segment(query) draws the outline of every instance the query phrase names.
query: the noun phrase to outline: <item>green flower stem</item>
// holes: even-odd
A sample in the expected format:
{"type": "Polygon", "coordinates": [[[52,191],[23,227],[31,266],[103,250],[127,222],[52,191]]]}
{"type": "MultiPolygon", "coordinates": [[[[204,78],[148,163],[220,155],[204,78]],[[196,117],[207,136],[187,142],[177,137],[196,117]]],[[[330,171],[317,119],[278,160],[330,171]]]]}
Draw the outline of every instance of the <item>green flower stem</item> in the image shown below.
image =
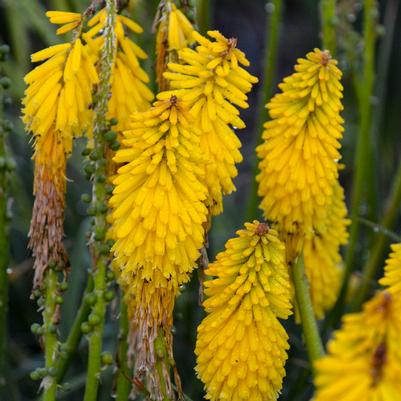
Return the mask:
{"type": "Polygon", "coordinates": [[[127,359],[128,349],[128,344],[127,339],[129,328],[128,316],[127,311],[127,306],[122,296],[121,295],[120,304],[120,315],[118,353],[118,369],[116,389],[116,401],[127,401],[131,389],[131,385],[130,376],[131,374],[127,359]]]}
{"type": "MultiPolygon", "coordinates": [[[[57,317],[59,306],[56,302],[56,298],[58,283],[57,274],[54,267],[48,266],[46,271],[44,280],[45,288],[45,292],[44,297],[45,305],[43,313],[44,342],[45,362],[45,368],[54,370],[58,349],[58,339],[56,326],[57,322],[57,317]]],[[[43,394],[43,401],[56,401],[57,385],[54,375],[48,374],[43,380],[44,389],[43,394]]]]}
{"type": "MultiPolygon", "coordinates": [[[[266,46],[264,58],[262,81],[262,86],[259,92],[257,107],[257,116],[254,139],[252,150],[261,143],[263,126],[264,122],[267,118],[267,114],[265,110],[265,105],[269,100],[273,93],[273,84],[276,72],[277,64],[277,57],[279,40],[279,36],[282,17],[282,0],[271,0],[271,11],[267,14],[266,27],[267,25],[265,42],[266,46]]],[[[251,221],[256,218],[259,202],[259,198],[257,192],[258,187],[256,177],[258,170],[258,163],[256,154],[253,154],[250,160],[252,172],[252,183],[250,193],[247,204],[247,211],[246,220],[251,221]]]]}
{"type": "Polygon", "coordinates": [[[104,41],[100,62],[100,81],[96,95],[96,100],[94,110],[95,115],[93,132],[94,140],[94,152],[102,157],[94,162],[95,170],[93,176],[93,183],[92,208],[97,211],[93,223],[94,231],[91,240],[91,250],[93,266],[94,292],[96,296],[96,302],[93,306],[89,320],[93,315],[93,329],[89,336],[89,348],[87,376],[84,401],[96,401],[98,392],[101,363],[101,358],[106,308],[107,303],[104,296],[107,287],[106,276],[108,261],[108,255],[101,251],[107,229],[106,211],[99,210],[99,206],[107,205],[108,198],[105,187],[106,167],[105,159],[107,146],[103,136],[107,129],[108,125],[106,118],[108,107],[112,69],[114,63],[117,43],[114,29],[116,18],[117,7],[116,0],[106,0],[106,22],[104,30],[104,41]]]}
{"type": "Polygon", "coordinates": [[[213,0],[196,0],[196,20],[199,27],[200,33],[205,34],[208,30],[211,25],[211,16],[212,18],[211,11],[211,1],[213,0]]]}
{"type": "Polygon", "coordinates": [[[85,295],[91,293],[94,285],[93,281],[93,277],[90,275],[88,279],[88,283],[83,295],[83,299],[68,336],[66,342],[63,344],[65,353],[62,353],[59,358],[56,367],[57,374],[56,375],[56,381],[59,385],[62,382],[65,375],[72,359],[79,345],[82,335],[81,325],[86,321],[90,312],[91,307],[85,300],[85,295]]]}
{"type": "MultiPolygon", "coordinates": [[[[8,164],[5,141],[6,139],[6,132],[3,126],[3,88],[0,84],[0,398],[5,397],[6,377],[7,370],[6,353],[7,327],[8,292],[8,281],[7,270],[9,263],[8,214],[7,198],[8,178],[7,164],[8,164]]],[[[4,57],[3,53],[0,53],[0,57],[4,57]]]]}
{"type": "Polygon", "coordinates": [[[322,40],[323,46],[325,50],[329,50],[332,56],[334,57],[336,52],[336,0],[321,0],[321,13],[322,35],[322,40]]]}
{"type": "Polygon", "coordinates": [[[311,301],[309,284],[308,283],[305,272],[303,255],[301,254],[297,259],[293,267],[293,280],[297,305],[300,313],[301,322],[308,355],[313,371],[313,362],[324,355],[324,350],[320,336],[311,301]]]}
{"type": "MultiPolygon", "coordinates": [[[[378,269],[383,258],[388,243],[388,239],[385,234],[382,232],[377,234],[374,240],[374,245],[369,258],[363,269],[363,273],[361,282],[356,294],[354,301],[351,306],[352,311],[358,311],[363,303],[372,287],[371,285],[377,274],[378,269]]],[[[401,202],[401,164],[400,164],[394,181],[392,191],[388,205],[380,224],[385,230],[390,230],[393,228],[397,215],[400,210],[401,202]]]]}
{"type": "Polygon", "coordinates": [[[356,248],[359,237],[359,233],[360,223],[358,219],[361,206],[366,194],[366,183],[369,181],[368,176],[369,165],[372,153],[371,144],[372,106],[371,98],[373,93],[374,75],[375,42],[376,36],[375,28],[376,12],[376,0],[364,0],[364,42],[365,44],[363,57],[364,61],[362,79],[359,83],[360,97],[359,105],[360,111],[360,127],[357,140],[355,161],[354,168],[354,176],[353,191],[351,203],[351,215],[352,223],[350,231],[350,238],[345,259],[345,268],[342,286],[336,307],[336,314],[335,321],[338,321],[344,308],[344,301],[347,291],[350,278],[354,269],[354,263],[356,248]]]}

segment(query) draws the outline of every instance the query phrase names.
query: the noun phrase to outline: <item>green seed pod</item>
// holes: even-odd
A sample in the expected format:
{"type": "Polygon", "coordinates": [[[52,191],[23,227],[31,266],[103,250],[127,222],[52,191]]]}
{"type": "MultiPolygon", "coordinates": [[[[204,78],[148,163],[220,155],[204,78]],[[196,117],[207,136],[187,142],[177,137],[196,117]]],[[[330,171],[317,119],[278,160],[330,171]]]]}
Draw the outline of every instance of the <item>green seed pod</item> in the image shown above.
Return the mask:
{"type": "Polygon", "coordinates": [[[1,77],[0,80],[0,86],[4,87],[2,88],[4,89],[8,89],[11,85],[11,80],[7,77],[1,77]]]}
{"type": "Polygon", "coordinates": [[[109,123],[112,127],[113,126],[118,124],[118,120],[117,119],[113,117],[113,118],[110,119],[109,123]]]}
{"type": "Polygon", "coordinates": [[[41,328],[41,326],[37,323],[35,323],[31,325],[31,331],[32,333],[37,335],[37,333],[38,335],[41,328]]]}
{"type": "Polygon", "coordinates": [[[87,213],[89,216],[93,216],[96,215],[96,211],[97,212],[95,207],[92,205],[87,208],[87,213]]]}
{"type": "Polygon", "coordinates": [[[103,352],[101,356],[101,361],[103,365],[111,365],[113,362],[113,357],[111,353],[109,352],[103,352]]]}
{"type": "Polygon", "coordinates": [[[91,200],[91,195],[87,193],[85,193],[81,195],[81,200],[86,203],[89,203],[91,200]]]}
{"type": "Polygon", "coordinates": [[[104,240],[104,239],[106,235],[106,229],[102,227],[96,227],[95,230],[95,239],[96,241],[100,241],[104,240]]]}
{"type": "Polygon", "coordinates": [[[100,247],[100,253],[103,255],[108,255],[110,253],[110,249],[108,245],[104,243],[102,243],[100,247]]]}
{"type": "Polygon", "coordinates": [[[120,142],[116,140],[116,141],[113,142],[110,146],[110,147],[112,150],[117,151],[120,147],[120,142]]]}
{"type": "Polygon", "coordinates": [[[109,184],[106,184],[105,187],[105,191],[107,195],[111,195],[113,191],[114,188],[113,185],[109,184]]]}
{"type": "Polygon", "coordinates": [[[101,319],[100,318],[96,313],[92,313],[89,315],[88,322],[91,326],[94,326],[99,324],[101,319]]]}
{"type": "Polygon", "coordinates": [[[104,138],[107,142],[111,143],[115,141],[117,137],[117,133],[114,131],[109,131],[104,134],[104,138]]]}
{"type": "Polygon", "coordinates": [[[59,287],[62,292],[65,292],[68,288],[68,283],[65,281],[64,281],[60,283],[59,287]]]}
{"type": "Polygon", "coordinates": [[[81,331],[83,334],[87,334],[91,332],[91,326],[86,322],[85,322],[81,324],[81,331]]]}
{"type": "Polygon", "coordinates": [[[36,381],[41,379],[41,377],[38,371],[36,370],[35,370],[31,372],[30,375],[31,380],[36,381]]]}
{"type": "Polygon", "coordinates": [[[55,302],[58,304],[63,304],[64,300],[62,296],[58,295],[57,297],[56,295],[55,302]]]}
{"type": "Polygon", "coordinates": [[[108,291],[104,294],[105,301],[106,300],[108,302],[112,301],[114,299],[115,295],[114,291],[110,290],[108,291]]]}
{"type": "Polygon", "coordinates": [[[91,149],[87,148],[86,148],[80,153],[84,156],[87,156],[91,153],[91,149]]]}
{"type": "Polygon", "coordinates": [[[86,164],[84,168],[84,172],[89,175],[92,175],[93,174],[95,170],[95,166],[91,163],[87,164],[86,164]]]}
{"type": "Polygon", "coordinates": [[[89,293],[85,295],[84,301],[89,305],[94,305],[96,303],[97,299],[97,295],[94,293],[89,293]]]}
{"type": "Polygon", "coordinates": [[[55,377],[57,373],[57,372],[56,368],[52,367],[51,367],[47,369],[47,374],[52,377],[55,377]]]}

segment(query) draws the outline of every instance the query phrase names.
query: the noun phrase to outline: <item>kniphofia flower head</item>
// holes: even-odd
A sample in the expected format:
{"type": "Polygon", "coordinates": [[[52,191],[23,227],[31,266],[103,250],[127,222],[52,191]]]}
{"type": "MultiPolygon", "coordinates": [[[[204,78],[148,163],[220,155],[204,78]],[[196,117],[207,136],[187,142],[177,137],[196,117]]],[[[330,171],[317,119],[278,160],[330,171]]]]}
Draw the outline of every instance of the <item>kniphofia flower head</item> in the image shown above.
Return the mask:
{"type": "MultiPolygon", "coordinates": [[[[92,102],[92,88],[98,81],[98,76],[86,44],[81,41],[80,37],[75,37],[73,42],[52,46],[31,55],[33,62],[45,61],[25,76],[25,81],[28,85],[23,101],[23,120],[27,130],[32,133],[34,144],[35,175],[34,184],[35,201],[30,230],[30,246],[35,257],[35,271],[34,286],[40,286],[45,267],[51,262],[65,265],[65,255],[61,241],[63,237],[64,198],[65,186],[65,170],[66,160],[71,151],[73,137],[81,134],[92,125],[92,114],[90,106],[92,102]]],[[[75,16],[68,13],[56,13],[50,17],[56,22],[77,25],[81,21],[75,16]]]]}
{"type": "Polygon", "coordinates": [[[401,351],[401,340],[400,336],[401,328],[401,300],[399,296],[399,282],[401,267],[399,245],[395,245],[386,266],[385,275],[379,282],[387,288],[377,293],[370,301],[364,303],[362,312],[346,315],[343,319],[343,324],[341,329],[335,332],[334,339],[330,341],[328,348],[328,355],[316,362],[317,376],[315,382],[317,388],[316,401],[333,401],[339,399],[350,401],[364,400],[369,401],[395,401],[401,398],[401,351]]]}
{"type": "Polygon", "coordinates": [[[235,165],[243,159],[239,150],[241,143],[232,128],[244,128],[246,124],[240,119],[237,107],[248,108],[247,94],[251,89],[253,84],[257,82],[257,78],[248,73],[241,65],[246,67],[250,65],[243,52],[237,48],[237,42],[235,38],[227,39],[217,31],[208,31],[209,39],[193,31],[193,37],[198,44],[195,49],[185,48],[178,52],[178,62],[168,64],[169,71],[163,75],[168,79],[170,87],[181,96],[188,103],[197,125],[202,132],[201,141],[202,152],[210,159],[206,166],[206,173],[209,196],[208,205],[214,215],[222,212],[222,195],[230,193],[235,189],[232,179],[238,174],[235,165]]]}
{"type": "Polygon", "coordinates": [[[278,239],[278,233],[266,224],[255,221],[244,225],[245,229],[237,231],[238,237],[231,239],[227,242],[225,251],[218,254],[215,262],[209,265],[205,273],[215,278],[205,282],[205,294],[207,298],[203,303],[208,316],[199,325],[196,345],[197,365],[196,369],[200,378],[204,383],[208,399],[225,401],[250,400],[276,400],[285,373],[284,366],[287,357],[286,350],[288,349],[287,334],[276,317],[287,318],[291,312],[289,275],[285,260],[284,244],[278,239]]]}
{"type": "Polygon", "coordinates": [[[327,212],[333,197],[334,185],[338,177],[339,143],[343,130],[340,112],[343,108],[341,102],[342,95],[341,72],[337,67],[337,62],[331,58],[329,52],[317,49],[307,54],[306,59],[298,59],[298,63],[295,67],[295,73],[285,79],[279,86],[281,90],[267,105],[271,120],[265,123],[263,137],[264,143],[257,148],[258,156],[261,160],[259,166],[261,172],[257,178],[259,185],[259,194],[262,198],[261,207],[266,218],[279,223],[284,230],[292,232],[301,227],[302,231],[321,230],[320,224],[325,224],[327,212]]]}

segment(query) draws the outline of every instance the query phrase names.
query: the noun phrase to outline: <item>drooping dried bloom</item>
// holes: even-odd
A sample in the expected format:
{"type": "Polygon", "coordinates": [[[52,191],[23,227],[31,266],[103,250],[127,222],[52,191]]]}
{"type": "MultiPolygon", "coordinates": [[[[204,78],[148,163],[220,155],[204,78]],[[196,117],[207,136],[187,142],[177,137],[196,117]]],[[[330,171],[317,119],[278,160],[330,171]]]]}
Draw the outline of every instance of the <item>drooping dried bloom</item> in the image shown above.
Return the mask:
{"type": "MultiPolygon", "coordinates": [[[[127,35],[126,30],[139,34],[143,32],[142,27],[130,19],[121,15],[117,15],[116,18],[115,30],[117,39],[117,51],[112,73],[111,93],[111,97],[109,101],[108,118],[116,118],[118,123],[114,128],[119,131],[129,129],[130,115],[137,111],[146,111],[150,106],[150,102],[153,98],[153,93],[146,85],[149,81],[149,77],[140,65],[140,61],[147,58],[146,53],[133,41],[127,35]]],[[[105,26],[107,14],[105,8],[96,14],[88,23],[90,30],[82,35],[90,46],[95,58],[98,58],[104,42],[104,38],[101,33],[105,26]]]]}
{"type": "Polygon", "coordinates": [[[235,189],[232,179],[238,174],[235,165],[243,159],[239,150],[241,144],[232,127],[244,128],[245,124],[239,117],[238,107],[248,108],[247,94],[251,89],[253,84],[257,82],[257,78],[251,75],[239,65],[249,66],[249,62],[243,53],[236,46],[238,41],[233,38],[227,39],[217,31],[208,31],[210,40],[193,31],[193,37],[199,44],[195,50],[188,48],[178,51],[179,63],[168,63],[168,71],[164,75],[170,82],[170,87],[179,93],[183,100],[187,101],[198,126],[202,133],[201,140],[201,149],[209,160],[206,166],[206,173],[209,196],[208,205],[214,215],[222,212],[222,195],[230,193],[235,189]]]}
{"type": "Polygon", "coordinates": [[[334,199],[330,207],[324,231],[321,232],[317,231],[310,235],[306,235],[303,242],[303,246],[305,269],[310,288],[312,302],[315,314],[317,318],[323,318],[325,311],[329,310],[335,303],[340,287],[342,275],[342,260],[340,252],[340,246],[346,244],[348,238],[347,227],[351,222],[346,218],[347,212],[344,197],[344,192],[341,186],[337,184],[334,190],[334,199]]]}
{"type": "Polygon", "coordinates": [[[177,51],[193,44],[192,34],[194,29],[191,23],[183,13],[169,0],[160,3],[155,20],[156,38],[156,79],[161,89],[167,89],[168,84],[162,73],[166,72],[168,62],[177,60],[177,51]]]}
{"type": "MultiPolygon", "coordinates": [[[[35,257],[35,271],[34,286],[40,286],[46,266],[51,262],[65,264],[65,255],[62,244],[63,230],[65,180],[65,169],[66,159],[71,151],[73,137],[81,134],[90,127],[92,120],[90,106],[92,102],[92,88],[98,81],[98,76],[93,62],[86,46],[78,36],[71,44],[67,43],[49,47],[32,55],[32,62],[45,61],[25,76],[25,81],[28,85],[23,101],[23,120],[27,130],[32,133],[35,147],[34,157],[35,165],[35,174],[34,185],[35,201],[30,230],[30,246],[35,257]]],[[[65,23],[70,27],[79,23],[77,17],[68,13],[57,13],[51,16],[56,23],[65,23]]]]}
{"type": "Polygon", "coordinates": [[[400,300],[391,295],[389,291],[382,291],[364,305],[363,311],[359,313],[346,315],[343,319],[343,325],[341,329],[335,332],[334,339],[330,341],[327,355],[316,362],[317,375],[315,382],[317,389],[315,401],[333,401],[337,400],[358,401],[395,401],[401,398],[401,352],[401,342],[399,333],[401,332],[401,321],[400,317],[401,307],[400,300]]]}
{"type": "MultiPolygon", "coordinates": [[[[157,383],[157,378],[154,374],[156,356],[154,350],[154,343],[158,330],[163,330],[171,352],[171,330],[173,305],[180,285],[189,280],[189,274],[195,266],[204,237],[203,225],[206,220],[207,210],[204,204],[207,192],[203,182],[204,176],[203,161],[199,147],[199,133],[193,123],[193,119],[183,102],[176,97],[161,93],[154,105],[149,111],[133,114],[130,130],[124,132],[124,149],[118,151],[114,160],[118,163],[125,163],[119,170],[114,182],[115,188],[110,203],[112,207],[113,233],[116,240],[113,250],[115,254],[115,264],[120,269],[119,282],[126,291],[128,304],[135,329],[135,335],[142,340],[136,351],[136,364],[141,373],[147,372],[151,383],[157,383]]],[[[161,387],[153,384],[155,391],[161,387]]]]}
{"type": "Polygon", "coordinates": [[[388,287],[388,291],[395,296],[399,297],[401,293],[401,244],[394,244],[390,246],[392,251],[389,257],[386,261],[385,272],[385,276],[379,281],[381,285],[388,287]]]}
{"type": "Polygon", "coordinates": [[[295,73],[285,79],[279,86],[282,92],[274,96],[267,106],[271,119],[264,126],[265,130],[263,134],[264,143],[257,148],[258,156],[261,160],[259,167],[261,171],[257,178],[259,185],[259,195],[263,198],[261,204],[265,217],[279,223],[282,229],[288,232],[293,232],[300,229],[304,232],[317,230],[322,232],[327,221],[326,217],[332,201],[334,188],[338,176],[339,144],[343,129],[340,112],[343,108],[341,102],[342,95],[341,72],[337,67],[337,62],[331,59],[329,52],[316,49],[307,55],[306,59],[299,59],[295,69],[295,73]]]}
{"type": "Polygon", "coordinates": [[[285,260],[284,244],[278,239],[278,233],[265,224],[256,221],[245,224],[245,229],[237,231],[238,237],[231,239],[227,242],[225,251],[218,254],[216,261],[209,266],[205,273],[215,277],[211,280],[205,282],[205,293],[208,298],[203,304],[208,315],[199,326],[196,346],[197,364],[196,369],[200,378],[204,382],[207,393],[206,399],[223,401],[240,400],[276,400],[285,374],[284,365],[287,358],[286,350],[288,349],[287,335],[277,318],[287,318],[291,312],[289,275],[285,260]]]}
{"type": "Polygon", "coordinates": [[[44,271],[50,262],[61,263],[63,266],[67,261],[66,255],[62,242],[64,232],[63,228],[64,218],[64,196],[66,184],[65,171],[67,155],[63,144],[54,131],[50,130],[38,139],[35,145],[34,162],[35,160],[34,185],[34,192],[35,198],[29,235],[30,239],[29,246],[33,251],[35,262],[34,288],[39,287],[42,282],[44,271]]]}

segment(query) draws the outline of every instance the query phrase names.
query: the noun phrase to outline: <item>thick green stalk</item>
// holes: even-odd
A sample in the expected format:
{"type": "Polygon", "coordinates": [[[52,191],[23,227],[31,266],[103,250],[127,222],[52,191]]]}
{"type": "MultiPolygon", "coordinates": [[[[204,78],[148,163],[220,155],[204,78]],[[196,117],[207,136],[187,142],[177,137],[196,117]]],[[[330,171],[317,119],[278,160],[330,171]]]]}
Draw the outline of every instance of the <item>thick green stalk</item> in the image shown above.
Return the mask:
{"type": "Polygon", "coordinates": [[[70,331],[66,341],[62,347],[63,352],[61,353],[60,357],[57,362],[56,369],[56,381],[59,385],[61,383],[66,373],[72,359],[79,345],[82,335],[81,325],[86,321],[90,312],[91,307],[88,302],[85,301],[86,295],[92,292],[94,284],[93,281],[93,277],[90,275],[88,279],[88,283],[83,296],[83,300],[81,304],[70,331]]]}
{"type": "MultiPolygon", "coordinates": [[[[352,304],[352,310],[355,311],[359,310],[363,302],[371,289],[371,285],[377,274],[378,269],[383,258],[388,243],[388,239],[384,233],[378,233],[374,239],[374,245],[369,258],[363,269],[362,279],[359,287],[356,293],[355,298],[352,304]]],[[[401,164],[400,164],[394,181],[392,191],[388,205],[384,215],[379,225],[385,229],[390,230],[393,228],[397,214],[401,208],[401,164]]]]}
{"type": "Polygon", "coordinates": [[[118,369],[116,389],[116,401],[127,401],[131,388],[130,373],[130,369],[128,365],[127,357],[128,351],[128,344],[127,339],[129,328],[128,316],[127,311],[127,306],[122,296],[121,295],[120,304],[120,316],[118,352],[118,369]]]}
{"type": "MultiPolygon", "coordinates": [[[[279,40],[279,36],[282,17],[282,0],[272,0],[270,4],[271,6],[267,15],[266,26],[266,36],[265,40],[266,46],[263,61],[263,65],[262,86],[258,93],[257,117],[254,137],[253,150],[262,140],[261,133],[263,129],[263,123],[267,118],[267,114],[265,110],[265,105],[269,100],[273,93],[273,86],[277,65],[277,57],[279,40]]],[[[256,154],[253,154],[250,160],[252,169],[252,184],[247,204],[247,211],[246,220],[251,221],[256,218],[259,202],[259,198],[257,192],[258,184],[257,186],[256,176],[258,172],[258,166],[256,154]]]]}
{"type": "Polygon", "coordinates": [[[211,5],[212,0],[196,0],[196,21],[199,28],[200,33],[205,34],[211,25],[211,17],[212,19],[211,10],[212,10],[211,5]]]}
{"type": "Polygon", "coordinates": [[[331,54],[334,58],[336,51],[336,0],[321,0],[321,14],[322,34],[322,38],[323,48],[330,51],[331,54]]]}
{"type": "MultiPolygon", "coordinates": [[[[45,368],[54,370],[58,349],[58,339],[56,326],[57,322],[57,315],[59,306],[56,302],[56,296],[58,288],[58,284],[57,273],[53,267],[48,266],[44,279],[45,291],[45,305],[43,313],[44,344],[45,360],[45,368]]],[[[48,374],[43,380],[44,387],[43,396],[43,401],[56,401],[57,383],[54,376],[48,374]]]]}
{"type": "Polygon", "coordinates": [[[354,269],[354,263],[356,247],[359,237],[359,231],[360,223],[358,219],[360,212],[362,203],[366,197],[366,185],[369,180],[368,175],[369,165],[372,153],[371,144],[372,102],[374,78],[375,41],[376,37],[375,24],[377,8],[375,0],[365,0],[364,5],[364,49],[363,58],[364,64],[362,78],[359,84],[361,96],[359,100],[360,118],[360,125],[356,148],[356,154],[354,166],[353,192],[351,202],[351,217],[352,221],[349,244],[347,250],[345,260],[345,269],[342,286],[337,304],[338,318],[344,306],[344,300],[348,287],[349,280],[354,269]]]}
{"type": "MultiPolygon", "coordinates": [[[[7,122],[3,119],[3,86],[0,84],[0,398],[6,397],[6,377],[7,369],[6,354],[7,326],[8,292],[8,283],[7,270],[9,263],[9,250],[8,227],[8,207],[7,203],[8,181],[8,171],[7,167],[8,163],[5,143],[6,137],[6,131],[3,125],[7,122]]],[[[0,59],[5,58],[4,53],[0,51],[0,59]]]]}
{"type": "Polygon", "coordinates": [[[313,309],[310,293],[310,289],[305,272],[303,255],[300,255],[297,259],[293,267],[293,280],[296,300],[301,320],[304,338],[306,344],[308,356],[313,370],[313,362],[324,355],[324,351],[313,309]]]}
{"type": "Polygon", "coordinates": [[[104,296],[107,289],[106,276],[108,261],[108,255],[102,252],[107,228],[106,214],[108,197],[105,189],[106,166],[105,162],[107,145],[103,136],[108,127],[106,116],[107,115],[111,76],[116,52],[116,37],[114,29],[116,18],[117,7],[116,0],[106,0],[106,22],[104,30],[104,45],[102,51],[100,63],[100,82],[98,86],[94,111],[95,115],[93,132],[94,140],[94,152],[101,157],[94,163],[92,207],[96,212],[93,223],[94,230],[91,240],[91,250],[93,262],[94,292],[96,296],[96,302],[89,317],[89,323],[94,325],[89,338],[89,348],[87,376],[84,401],[96,401],[97,397],[101,364],[101,358],[106,308],[107,303],[104,296]]]}

